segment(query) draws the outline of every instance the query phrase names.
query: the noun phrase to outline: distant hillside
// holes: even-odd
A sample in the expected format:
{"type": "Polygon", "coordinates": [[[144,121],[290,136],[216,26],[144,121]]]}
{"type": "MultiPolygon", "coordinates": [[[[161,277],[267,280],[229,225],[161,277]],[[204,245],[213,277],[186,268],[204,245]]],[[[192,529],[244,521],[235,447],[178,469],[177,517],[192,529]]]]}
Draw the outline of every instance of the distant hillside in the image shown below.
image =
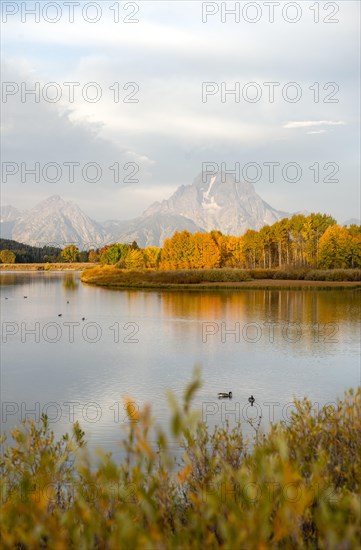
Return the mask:
{"type": "Polygon", "coordinates": [[[59,195],[54,195],[43,201],[27,211],[20,214],[15,218],[17,210],[10,206],[3,206],[1,210],[1,237],[27,243],[33,246],[52,246],[56,248],[63,248],[67,245],[72,243],[79,247],[92,248],[105,243],[107,239],[107,234],[103,227],[83,213],[75,203],[63,200],[59,195]]]}
{"type": "Polygon", "coordinates": [[[16,263],[52,262],[59,261],[61,249],[53,247],[44,247],[40,248],[18,242],[13,240],[4,239],[0,238],[0,250],[10,250],[14,252],[16,256],[16,263]]]}
{"type": "Polygon", "coordinates": [[[351,218],[347,220],[341,225],[348,227],[352,225],[361,225],[361,220],[357,218],[351,218]]]}

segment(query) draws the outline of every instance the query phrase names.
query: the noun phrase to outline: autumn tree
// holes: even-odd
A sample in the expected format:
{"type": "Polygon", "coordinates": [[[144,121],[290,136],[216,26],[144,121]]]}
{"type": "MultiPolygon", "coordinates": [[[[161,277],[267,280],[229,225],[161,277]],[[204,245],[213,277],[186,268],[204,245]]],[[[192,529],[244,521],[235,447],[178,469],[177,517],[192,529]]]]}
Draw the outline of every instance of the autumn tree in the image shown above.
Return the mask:
{"type": "Polygon", "coordinates": [[[16,255],[13,251],[5,249],[0,251],[0,262],[3,263],[14,264],[16,259],[16,255]]]}
{"type": "Polygon", "coordinates": [[[216,268],[220,266],[220,252],[216,241],[211,234],[199,232],[192,234],[187,231],[176,232],[171,239],[167,239],[164,244],[162,251],[160,265],[161,269],[191,269],[216,268]]]}
{"type": "Polygon", "coordinates": [[[91,249],[89,252],[88,256],[88,260],[90,263],[94,263],[99,261],[99,254],[97,250],[91,249]]]}
{"type": "Polygon", "coordinates": [[[243,237],[242,244],[242,251],[244,255],[247,268],[254,268],[259,267],[259,263],[263,249],[259,233],[254,230],[247,230],[243,237]]]}
{"type": "Polygon", "coordinates": [[[290,223],[289,227],[290,229],[291,251],[291,263],[295,266],[303,266],[305,262],[304,251],[304,239],[302,234],[305,221],[306,217],[302,214],[296,214],[290,218],[290,223]]]}
{"type": "Polygon", "coordinates": [[[274,250],[275,242],[273,228],[268,225],[264,225],[259,232],[259,237],[260,245],[262,248],[262,268],[272,268],[272,262],[274,254],[274,250]]]}
{"type": "Polygon", "coordinates": [[[89,254],[89,252],[85,250],[84,250],[80,252],[79,253],[79,258],[78,256],[79,262],[85,263],[88,262],[89,254]]]}
{"type": "Polygon", "coordinates": [[[224,235],[219,231],[211,231],[210,234],[216,245],[218,249],[219,257],[219,267],[239,267],[244,264],[244,256],[242,250],[242,238],[240,237],[224,235]]]}
{"type": "Polygon", "coordinates": [[[147,247],[144,251],[144,256],[145,264],[147,268],[156,269],[160,266],[159,265],[161,257],[161,248],[159,248],[154,246],[152,247],[147,247]]]}
{"type": "Polygon", "coordinates": [[[319,263],[320,267],[331,269],[336,268],[346,268],[351,266],[352,248],[352,238],[347,228],[336,225],[328,227],[328,228],[320,240],[319,247],[319,263]]]}
{"type": "Polygon", "coordinates": [[[61,257],[66,261],[69,262],[75,262],[78,260],[79,250],[75,245],[68,245],[63,249],[61,253],[61,257]]]}
{"type": "Polygon", "coordinates": [[[272,225],[275,246],[277,253],[277,262],[278,268],[285,264],[287,265],[290,263],[291,259],[290,242],[291,244],[290,233],[290,219],[285,218],[272,225]]]}
{"type": "Polygon", "coordinates": [[[354,224],[349,227],[348,231],[351,239],[350,244],[350,268],[361,268],[361,227],[354,224]]]}
{"type": "Polygon", "coordinates": [[[304,243],[304,248],[305,260],[308,265],[317,266],[319,258],[319,243],[320,239],[330,225],[336,225],[336,221],[332,217],[325,214],[317,214],[313,213],[305,218],[301,233],[304,243]]]}
{"type": "Polygon", "coordinates": [[[220,252],[221,257],[220,264],[221,267],[244,267],[245,263],[245,257],[243,251],[243,238],[234,236],[223,236],[223,234],[219,242],[220,252]]]}
{"type": "Polygon", "coordinates": [[[194,255],[194,242],[192,242],[191,234],[185,230],[181,232],[176,231],[170,239],[166,239],[164,243],[161,258],[161,263],[160,265],[161,269],[190,269],[192,265],[192,258],[194,255]]]}
{"type": "Polygon", "coordinates": [[[220,266],[220,253],[217,244],[210,234],[197,232],[198,233],[191,234],[189,238],[192,244],[193,254],[190,260],[190,267],[196,269],[201,269],[205,268],[210,269],[216,268],[220,266]]]}
{"type": "MultiPolygon", "coordinates": [[[[104,246],[100,251],[99,256],[101,264],[113,265],[118,264],[124,262],[127,255],[130,249],[130,245],[125,244],[115,243],[116,244],[108,245],[104,246]]],[[[125,266],[119,265],[120,268],[125,266]]]]}
{"type": "Polygon", "coordinates": [[[128,269],[144,269],[146,264],[145,263],[145,259],[143,251],[139,249],[135,249],[131,248],[128,252],[125,258],[125,267],[128,269]]]}

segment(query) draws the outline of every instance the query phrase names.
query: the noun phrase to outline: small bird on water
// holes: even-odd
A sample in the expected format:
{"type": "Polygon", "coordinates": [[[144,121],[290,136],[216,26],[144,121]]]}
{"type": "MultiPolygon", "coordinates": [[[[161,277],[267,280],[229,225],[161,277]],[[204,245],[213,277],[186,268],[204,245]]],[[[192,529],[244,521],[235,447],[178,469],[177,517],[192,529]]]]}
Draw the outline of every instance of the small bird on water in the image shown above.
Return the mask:
{"type": "Polygon", "coordinates": [[[248,399],[248,400],[250,403],[252,407],[255,401],[255,399],[252,394],[248,399]]]}
{"type": "Polygon", "coordinates": [[[232,392],[227,393],[225,392],[219,392],[218,394],[218,398],[232,398],[232,392]]]}
{"type": "Polygon", "coordinates": [[[61,312],[59,315],[58,313],[58,317],[61,317],[62,316],[61,312]]]}

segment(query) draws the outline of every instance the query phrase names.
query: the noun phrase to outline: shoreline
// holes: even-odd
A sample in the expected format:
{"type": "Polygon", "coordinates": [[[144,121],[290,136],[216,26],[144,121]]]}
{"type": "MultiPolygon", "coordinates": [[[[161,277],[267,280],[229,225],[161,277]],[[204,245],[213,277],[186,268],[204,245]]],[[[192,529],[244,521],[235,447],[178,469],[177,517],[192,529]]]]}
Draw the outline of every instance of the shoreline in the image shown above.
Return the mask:
{"type": "MultiPolygon", "coordinates": [[[[80,276],[82,284],[114,290],[124,290],[128,289],[137,290],[183,290],[200,291],[205,290],[209,291],[228,290],[340,290],[361,290],[361,281],[321,281],[298,279],[255,279],[248,281],[235,282],[231,281],[221,282],[177,283],[160,282],[154,283],[137,281],[133,283],[127,282],[120,282],[101,280],[88,280],[80,276]]],[[[81,263],[64,263],[58,262],[53,263],[13,264],[0,264],[0,272],[8,273],[13,272],[46,272],[50,271],[55,272],[83,272],[86,270],[99,267],[99,264],[81,263]]]]}
{"type": "Polygon", "coordinates": [[[176,284],[160,283],[156,284],[146,283],[133,283],[135,284],[96,282],[82,281],[82,283],[90,286],[106,288],[110,290],[190,290],[195,291],[208,290],[357,290],[361,289],[361,282],[341,281],[315,281],[293,280],[281,280],[265,279],[263,280],[256,280],[244,282],[217,282],[186,284],[176,284]]]}
{"type": "Polygon", "coordinates": [[[12,264],[0,264],[0,271],[8,272],[17,271],[80,271],[98,266],[96,263],[75,263],[66,263],[58,262],[56,263],[50,263],[12,264]]]}

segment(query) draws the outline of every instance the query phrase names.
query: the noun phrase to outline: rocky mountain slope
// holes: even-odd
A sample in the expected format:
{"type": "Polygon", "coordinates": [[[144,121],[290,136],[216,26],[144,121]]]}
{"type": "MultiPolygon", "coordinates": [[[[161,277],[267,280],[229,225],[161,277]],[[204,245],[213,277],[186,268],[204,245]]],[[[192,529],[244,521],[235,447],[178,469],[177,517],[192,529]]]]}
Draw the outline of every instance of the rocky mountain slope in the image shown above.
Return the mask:
{"type": "Polygon", "coordinates": [[[140,216],[128,221],[109,220],[101,224],[91,219],[74,203],[64,200],[58,196],[52,196],[25,213],[20,212],[8,205],[2,208],[1,236],[32,245],[52,243],[61,247],[68,243],[76,243],[80,246],[89,248],[112,242],[131,242],[135,240],[141,246],[161,246],[166,238],[171,236],[175,231],[189,230],[189,232],[219,230],[224,234],[241,235],[249,228],[257,230],[266,224],[271,224],[291,214],[274,209],[257,194],[252,184],[236,182],[233,176],[219,173],[204,179],[201,174],[189,186],[181,185],[169,199],[154,203],[140,216]]]}
{"type": "Polygon", "coordinates": [[[290,214],[276,210],[266,203],[255,191],[254,186],[250,183],[237,183],[233,176],[219,173],[217,175],[209,176],[203,181],[202,175],[198,176],[190,186],[182,186],[167,200],[154,204],[144,212],[143,217],[162,214],[177,215],[190,219],[198,226],[206,231],[219,230],[226,234],[241,235],[249,228],[259,230],[264,224],[271,224],[290,214]]]}
{"type": "MultiPolygon", "coordinates": [[[[10,238],[16,241],[36,246],[41,246],[50,245],[62,248],[67,244],[74,243],[80,246],[85,246],[90,248],[104,243],[108,236],[104,228],[81,211],[81,209],[75,203],[63,200],[60,196],[54,195],[38,204],[33,208],[19,215],[19,217],[12,221],[12,225],[11,235],[5,235],[8,230],[8,226],[4,232],[3,229],[4,221],[1,225],[2,230],[0,235],[4,238],[10,238]]],[[[10,207],[4,207],[5,213],[10,207]]],[[[1,216],[3,220],[2,212],[1,216]]]]}

